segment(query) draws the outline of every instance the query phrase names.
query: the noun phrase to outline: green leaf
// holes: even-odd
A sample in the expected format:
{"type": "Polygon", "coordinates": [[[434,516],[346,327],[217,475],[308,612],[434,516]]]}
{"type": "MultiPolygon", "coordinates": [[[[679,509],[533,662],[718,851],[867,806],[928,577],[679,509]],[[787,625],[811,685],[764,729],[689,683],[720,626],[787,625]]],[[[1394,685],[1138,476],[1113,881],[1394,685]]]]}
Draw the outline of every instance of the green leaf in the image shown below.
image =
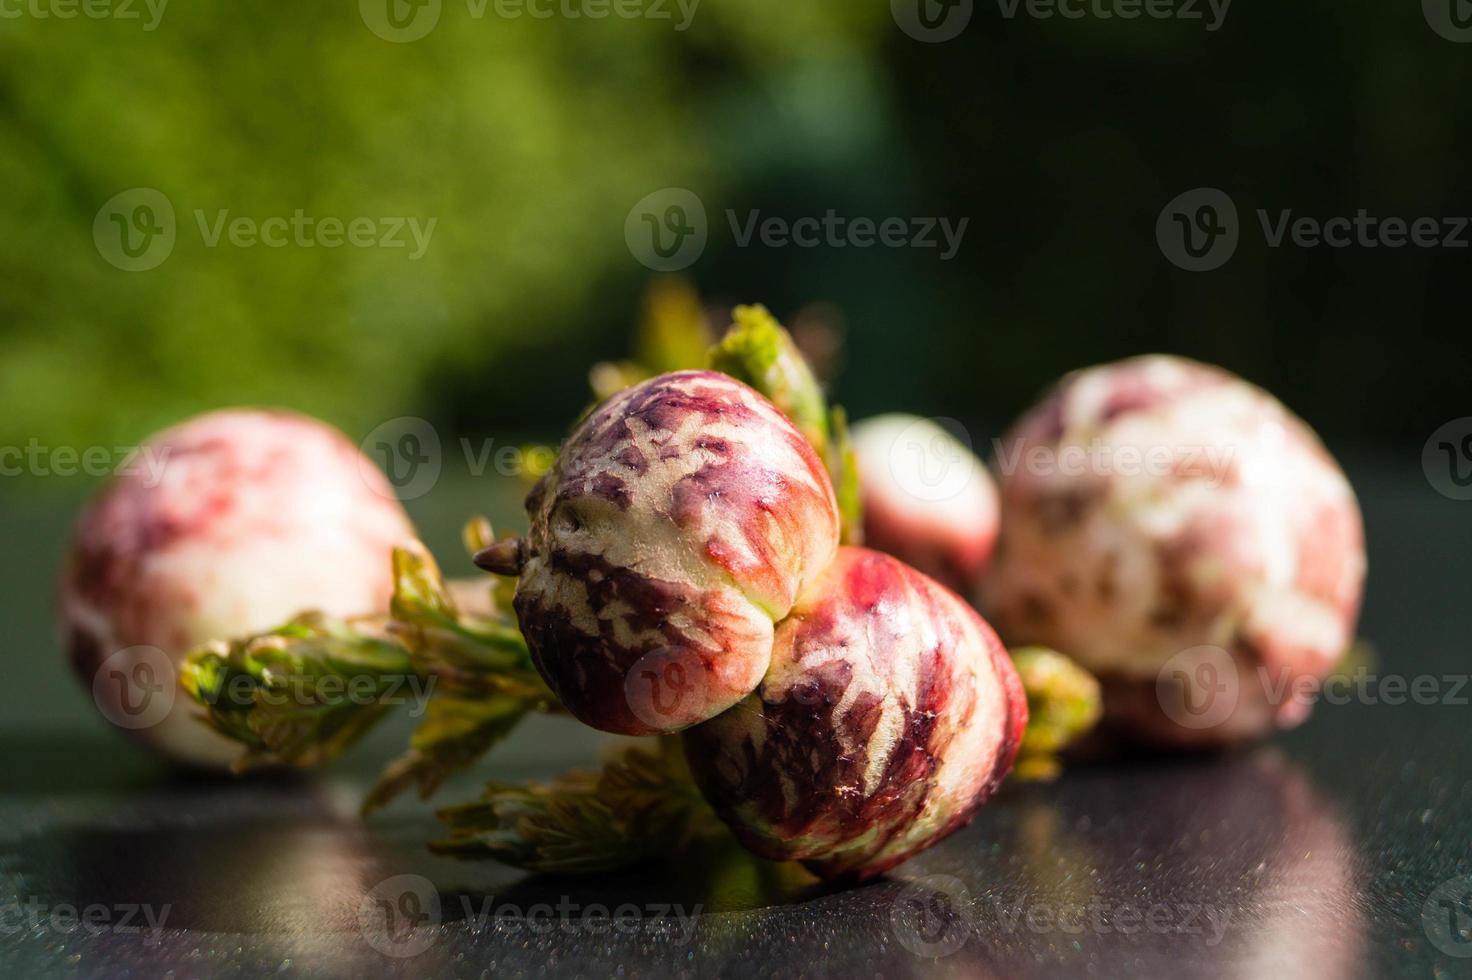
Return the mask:
{"type": "Polygon", "coordinates": [[[733,323],[719,343],[709,351],[708,366],[749,385],[766,397],[787,416],[824,459],[828,458],[829,422],[826,400],[818,381],[790,335],[762,305],[736,306],[733,312],[733,323]]]}
{"type": "Polygon", "coordinates": [[[264,745],[249,724],[250,710],[254,703],[252,695],[238,703],[230,697],[232,692],[253,691],[256,681],[243,667],[232,661],[230,647],[223,643],[218,643],[191,653],[180,669],[180,685],[190,697],[208,710],[203,720],[209,727],[239,743],[249,751],[246,757],[264,750],[264,745]]]}
{"type": "Polygon", "coordinates": [[[596,797],[594,774],[581,773],[579,779],[570,774],[547,786],[487,785],[485,800],[441,810],[439,815],[452,832],[449,839],[430,843],[431,851],[468,860],[490,858],[521,869],[553,873],[586,873],[616,869],[636,863],[640,856],[612,811],[596,797]]]}
{"type": "Polygon", "coordinates": [[[586,873],[626,867],[684,847],[695,835],[714,831],[721,826],[692,783],[677,740],[662,740],[659,750],[631,746],[609,761],[601,772],[577,771],[567,773],[548,783],[488,784],[480,801],[446,808],[438,812],[451,835],[430,845],[434,852],[467,859],[493,859],[527,870],[556,873],[586,873]]]}
{"type": "MultiPolygon", "coordinates": [[[[365,734],[392,707],[416,694],[434,695],[408,752],[389,766],[370,797],[369,808],[382,804],[407,785],[417,785],[426,796],[453,770],[471,764],[512,729],[527,711],[558,712],[562,709],[533,666],[523,637],[510,617],[496,615],[493,603],[474,616],[460,613],[431,555],[417,543],[394,550],[392,615],[340,621],[307,612],[270,633],[206,645],[188,656],[181,676],[185,692],[207,709],[206,723],[246,749],[237,768],[266,763],[314,766],[336,757],[365,734]]],[[[468,530],[467,541],[489,533],[489,527],[468,530]]]]}
{"type": "Polygon", "coordinates": [[[207,721],[218,731],[249,749],[238,767],[270,762],[309,767],[335,757],[362,736],[389,709],[389,699],[412,694],[416,676],[408,650],[367,624],[352,625],[309,612],[273,632],[224,643],[213,643],[189,655],[180,676],[185,692],[208,709],[207,721]]]}
{"type": "Polygon", "coordinates": [[[524,699],[502,695],[471,698],[439,696],[429,702],[424,718],[412,736],[409,750],[388,765],[365,799],[361,809],[365,815],[383,806],[409,787],[416,787],[420,799],[428,799],[451,774],[473,764],[498,742],[510,734],[528,711],[528,704],[524,699]]]}
{"type": "Polygon", "coordinates": [[[708,366],[746,383],[773,402],[804,435],[821,457],[834,485],[841,518],[842,540],[846,545],[862,543],[862,507],[858,479],[856,456],[852,447],[845,413],[837,406],[830,411],[820,383],[788,331],[762,305],[736,306],[732,326],[708,355],[708,366]]]}
{"type": "Polygon", "coordinates": [[[454,621],[456,609],[434,558],[420,542],[394,548],[392,556],[394,588],[390,609],[395,618],[407,622],[430,622],[438,625],[454,621]]]}
{"type": "Polygon", "coordinates": [[[395,588],[390,607],[395,627],[409,647],[433,662],[436,654],[483,672],[505,671],[531,667],[530,654],[520,630],[511,622],[504,620],[484,620],[460,616],[434,558],[421,543],[415,543],[394,548],[392,557],[395,588]]]}
{"type": "Polygon", "coordinates": [[[841,407],[835,406],[831,413],[831,439],[828,466],[833,479],[841,522],[841,543],[847,545],[861,545],[863,541],[863,509],[856,453],[852,444],[846,413],[841,407]]]}

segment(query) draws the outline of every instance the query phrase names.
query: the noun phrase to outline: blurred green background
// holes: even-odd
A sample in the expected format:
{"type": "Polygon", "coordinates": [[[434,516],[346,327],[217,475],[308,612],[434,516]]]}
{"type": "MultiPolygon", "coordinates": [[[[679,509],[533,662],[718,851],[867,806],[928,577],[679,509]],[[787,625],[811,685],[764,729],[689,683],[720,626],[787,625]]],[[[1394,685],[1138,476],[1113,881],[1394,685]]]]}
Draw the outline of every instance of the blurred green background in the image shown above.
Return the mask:
{"type": "Polygon", "coordinates": [[[1467,250],[1272,249],[1249,227],[1232,262],[1209,275],[1180,272],[1160,256],[1154,219],[1176,193],[1205,184],[1232,194],[1247,225],[1256,206],[1312,214],[1472,215],[1465,187],[1472,51],[1435,35],[1415,3],[1372,7],[1319,0],[1233,6],[1215,32],[1199,21],[1005,17],[998,3],[977,3],[967,29],[948,43],[920,43],[899,29],[886,2],[748,0],[698,3],[685,30],[672,0],[669,19],[505,18],[461,0],[446,0],[432,31],[410,44],[383,40],[354,4],[294,5],[253,0],[167,4],[153,29],[141,0],[138,20],[0,17],[0,443],[124,443],[203,407],[250,401],[294,405],[359,433],[406,411],[461,426],[557,427],[580,404],[585,363],[623,352],[649,272],[624,245],[624,217],[645,194],[671,185],[696,191],[709,213],[710,244],[688,272],[711,302],[763,301],[783,316],[814,300],[830,302],[849,330],[838,396],[860,414],[900,406],[934,414],[1005,421],[1062,370],[1142,350],[1167,349],[1222,363],[1269,387],[1332,436],[1424,439],[1465,393],[1467,250]],[[724,213],[819,217],[829,208],[846,217],[935,216],[970,220],[958,255],[946,262],[932,249],[737,246],[724,213]],[[206,247],[193,213],[262,219],[302,209],[309,217],[415,217],[438,222],[423,258],[388,248],[206,247]],[[102,260],[92,238],[93,219],[112,196],[138,186],[160,190],[177,210],[178,241],[166,261],[148,272],[125,272],[102,260]]]}
{"type": "MultiPolygon", "coordinates": [[[[684,274],[712,307],[756,300],[844,339],[834,393],[857,417],[895,408],[962,419],[980,445],[1064,370],[1153,349],[1216,361],[1272,389],[1323,433],[1337,453],[1390,453],[1409,476],[1432,429],[1467,412],[1467,249],[1270,249],[1256,229],[1255,208],[1312,215],[1472,215],[1467,185],[1472,49],[1436,35],[1417,4],[1235,4],[1212,32],[1201,21],[1004,16],[1001,4],[976,3],[966,30],[945,44],[916,41],[881,0],[704,0],[688,20],[672,1],[668,19],[504,17],[461,0],[444,0],[432,31],[405,44],[375,34],[373,3],[177,2],[136,19],[46,16],[5,0],[0,42],[0,446],[124,446],[179,418],[222,404],[279,403],[325,417],[358,438],[398,415],[422,415],[447,437],[552,438],[587,399],[586,367],[627,353],[652,274],[625,242],[625,221],[637,201],[662,188],[687,187],[704,202],[710,241],[684,274]],[[968,220],[960,250],[739,245],[726,216],[820,217],[830,210],[847,217],[968,220]],[[428,249],[208,246],[195,218],[290,216],[434,220],[428,249]],[[1242,212],[1243,240],[1231,262],[1211,273],[1185,273],[1161,256],[1155,219],[1173,196],[1202,185],[1224,189],[1242,212]],[[142,272],[117,268],[93,238],[108,201],[137,187],[157,190],[176,211],[177,240],[161,264],[142,272]]],[[[96,481],[29,474],[0,479],[0,519],[12,545],[0,581],[26,612],[13,627],[23,644],[42,642],[47,588],[72,510],[96,481]]],[[[488,492],[453,481],[411,506],[439,546],[488,492]]],[[[50,663],[37,690],[63,685],[50,663]]],[[[48,713],[44,698],[9,721],[48,713]]]]}

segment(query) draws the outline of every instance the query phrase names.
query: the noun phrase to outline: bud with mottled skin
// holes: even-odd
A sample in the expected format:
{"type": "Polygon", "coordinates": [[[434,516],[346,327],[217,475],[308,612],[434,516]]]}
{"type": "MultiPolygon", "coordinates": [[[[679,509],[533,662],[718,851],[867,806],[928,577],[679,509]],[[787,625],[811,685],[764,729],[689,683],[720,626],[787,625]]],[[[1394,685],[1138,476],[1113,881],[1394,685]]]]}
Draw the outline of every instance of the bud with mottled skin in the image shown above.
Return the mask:
{"type": "Polygon", "coordinates": [[[237,409],[202,415],[149,438],[139,456],[162,464],[157,473],[146,467],[117,476],[80,514],[60,583],[59,625],[74,668],[96,696],[103,712],[177,762],[224,769],[240,749],[192,716],[192,706],[173,692],[174,667],[193,646],[273,629],[303,610],[317,609],[335,617],[385,612],[392,592],[391,548],[416,536],[391,487],[376,468],[338,431],[311,418],[280,411],[237,409]],[[171,701],[165,713],[132,724],[127,717],[155,695],[171,701]]]}
{"type": "Polygon", "coordinates": [[[966,597],[975,595],[998,536],[999,512],[997,489],[987,469],[967,445],[935,420],[896,413],[866,419],[853,426],[852,442],[857,457],[863,514],[863,544],[896,556],[966,597]]]}
{"type": "Polygon", "coordinates": [[[999,640],[977,613],[953,593],[893,557],[861,548],[845,547],[777,629],[771,666],[756,693],[724,714],[685,733],[687,759],[704,795],[747,847],[765,858],[802,861],[823,878],[863,879],[882,873],[964,825],[1011,768],[1027,721],[1027,703],[1019,679],[999,640]]]}
{"type": "Polygon", "coordinates": [[[984,610],[1010,645],[1040,643],[1069,655],[1098,676],[1104,689],[1106,722],[1132,736],[1162,745],[1225,745],[1300,722],[1309,712],[1298,685],[1324,678],[1352,642],[1365,569],[1362,521],[1355,497],[1340,468],[1308,426],[1262,390],[1222,369],[1157,354],[1072,373],[1021,420],[999,449],[1003,529],[985,588],[984,610]]]}
{"type": "Polygon", "coordinates": [[[713,717],[753,691],[771,660],[774,624],[787,615],[802,590],[828,567],[838,546],[839,518],[831,482],[813,447],[773,405],[750,388],[721,373],[690,371],[662,375],[615,394],[578,425],[550,471],[527,497],[530,527],[526,540],[492,547],[476,559],[490,570],[519,573],[515,604],[519,622],[539,670],[568,711],[587,724],[606,731],[636,735],[675,731],[713,717]]]}

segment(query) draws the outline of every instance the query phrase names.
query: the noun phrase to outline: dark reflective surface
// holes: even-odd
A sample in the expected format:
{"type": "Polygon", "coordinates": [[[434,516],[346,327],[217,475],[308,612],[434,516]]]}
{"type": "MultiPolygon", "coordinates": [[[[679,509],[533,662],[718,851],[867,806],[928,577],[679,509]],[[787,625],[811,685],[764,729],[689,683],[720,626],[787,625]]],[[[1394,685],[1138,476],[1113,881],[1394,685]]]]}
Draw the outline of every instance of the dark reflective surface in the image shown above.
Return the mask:
{"type": "MultiPolygon", "coordinates": [[[[1244,753],[1074,768],[1057,784],[1012,787],[964,831],[877,884],[831,891],[793,867],[757,863],[732,846],[712,843],[670,861],[618,875],[563,879],[435,858],[421,846],[438,828],[427,808],[405,801],[365,825],[354,815],[358,797],[397,734],[389,731],[320,780],[189,781],[168,775],[125,742],[99,730],[0,734],[0,976],[510,976],[1295,976],[1471,976],[1472,876],[1472,690],[1442,684],[1442,704],[1323,703],[1306,727],[1244,753]],[[91,927],[48,917],[69,907],[101,909],[91,927]]],[[[1466,557],[1472,550],[1467,507],[1436,498],[1404,473],[1381,482],[1359,480],[1370,528],[1372,576],[1363,632],[1379,645],[1381,671],[1442,677],[1466,672],[1466,557]]],[[[547,720],[520,734],[494,758],[497,776],[515,780],[590,760],[595,738],[547,720]]],[[[446,802],[475,794],[469,779],[445,788],[446,802]]]]}
{"type": "MultiPolygon", "coordinates": [[[[359,782],[146,783],[100,791],[10,793],[0,808],[0,867],[10,907],[0,941],[0,968],[8,977],[67,973],[116,977],[119,964],[133,964],[144,974],[370,973],[535,975],[549,969],[576,975],[754,973],[1024,975],[1282,975],[1348,977],[1408,968],[1456,970],[1467,965],[1434,945],[1421,917],[1434,886],[1471,871],[1466,768],[1411,762],[1398,738],[1371,753],[1327,721],[1321,735],[1229,757],[1077,769],[1057,785],[1014,787],[969,828],[883,882],[847,891],[829,890],[794,867],[764,864],[725,844],[704,845],[678,859],[620,874],[581,878],[526,876],[491,865],[461,864],[429,856],[418,844],[436,827],[411,805],[364,826],[353,813],[359,782]],[[133,906],[140,932],[23,920],[28,905],[48,911],[67,906],[105,906],[110,925],[133,906]],[[377,933],[373,916],[431,912],[402,900],[421,881],[435,893],[439,909],[389,936],[377,933]],[[1338,789],[1316,780],[1302,758],[1339,767],[1338,789]],[[616,930],[608,919],[621,905],[636,910],[616,930]],[[417,875],[383,893],[374,889],[403,875],[417,875]]],[[[1462,735],[1434,724],[1417,731],[1423,745],[1462,735]]],[[[100,747],[78,743],[78,760],[100,747]]]]}

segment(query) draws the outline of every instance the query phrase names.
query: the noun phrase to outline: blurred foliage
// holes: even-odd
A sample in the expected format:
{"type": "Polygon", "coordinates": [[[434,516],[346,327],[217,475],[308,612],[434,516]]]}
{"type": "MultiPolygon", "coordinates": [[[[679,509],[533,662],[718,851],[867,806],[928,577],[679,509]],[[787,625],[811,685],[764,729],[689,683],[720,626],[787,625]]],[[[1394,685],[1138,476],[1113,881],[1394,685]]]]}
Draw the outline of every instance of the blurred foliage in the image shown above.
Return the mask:
{"type": "Polygon", "coordinates": [[[981,3],[954,42],[922,45],[896,29],[887,4],[837,0],[702,2],[685,32],[662,20],[474,19],[466,3],[445,0],[439,24],[424,40],[394,45],[368,31],[355,6],[203,1],[169,4],[156,31],[125,21],[23,17],[0,22],[0,444],[123,443],[191,412],[226,403],[282,403],[329,418],[357,436],[394,415],[423,414],[460,431],[558,430],[584,405],[587,367],[626,354],[649,272],[630,256],[622,232],[629,207],[655,189],[682,185],[703,198],[711,241],[689,275],[713,305],[761,302],[785,317],[816,299],[842,311],[849,341],[834,395],[860,417],[890,408],[945,415],[995,429],[1064,370],[1149,349],[1214,360],[1267,386],[1329,435],[1421,441],[1439,422],[1465,413],[1465,250],[1268,249],[1255,225],[1257,207],[1325,217],[1366,209],[1384,215],[1472,215],[1461,167],[1469,152],[1467,48],[1437,38],[1414,3],[1395,10],[1311,0],[1294,5],[1233,5],[1219,31],[1189,21],[1006,18],[981,3]],[[402,250],[204,247],[193,213],[289,217],[298,207],[311,216],[438,218],[428,254],[412,263],[402,250]],[[921,249],[737,247],[725,209],[740,215],[963,216],[971,222],[954,260],[921,249]],[[1162,260],[1152,230],[1163,203],[1195,186],[1220,186],[1238,202],[1244,241],[1230,264],[1212,274],[1185,274],[1162,260]],[[177,209],[179,242],[157,270],[129,274],[102,261],[91,236],[101,203],[131,187],[157,187],[177,209]]]}
{"type": "MultiPolygon", "coordinates": [[[[22,17],[0,21],[0,316],[0,443],[125,441],[205,406],[243,402],[286,403],[361,432],[394,415],[437,408],[436,377],[452,373],[463,389],[493,399],[508,359],[527,346],[566,346],[603,316],[620,328],[632,310],[614,311],[603,294],[611,280],[643,274],[622,243],[624,216],[635,201],[656,188],[679,184],[709,195],[740,176],[741,167],[711,165],[746,116],[727,91],[733,83],[782,86],[793,53],[818,36],[856,62],[865,60],[889,20],[887,10],[828,0],[792,7],[772,1],[700,5],[687,32],[657,20],[550,21],[471,16],[470,6],[446,1],[438,27],[415,43],[391,44],[367,30],[354,4],[217,3],[169,4],[155,31],[126,21],[22,17]],[[205,246],[193,215],[289,216],[300,207],[310,216],[438,218],[431,246],[418,262],[399,249],[205,246]],[[179,235],[172,255],[156,270],[126,273],[103,262],[92,242],[92,220],[105,200],[133,186],[157,188],[175,205],[179,235]]],[[[832,90],[806,109],[822,117],[845,95],[832,90]]],[[[570,354],[579,375],[594,359],[570,354]]]]}

